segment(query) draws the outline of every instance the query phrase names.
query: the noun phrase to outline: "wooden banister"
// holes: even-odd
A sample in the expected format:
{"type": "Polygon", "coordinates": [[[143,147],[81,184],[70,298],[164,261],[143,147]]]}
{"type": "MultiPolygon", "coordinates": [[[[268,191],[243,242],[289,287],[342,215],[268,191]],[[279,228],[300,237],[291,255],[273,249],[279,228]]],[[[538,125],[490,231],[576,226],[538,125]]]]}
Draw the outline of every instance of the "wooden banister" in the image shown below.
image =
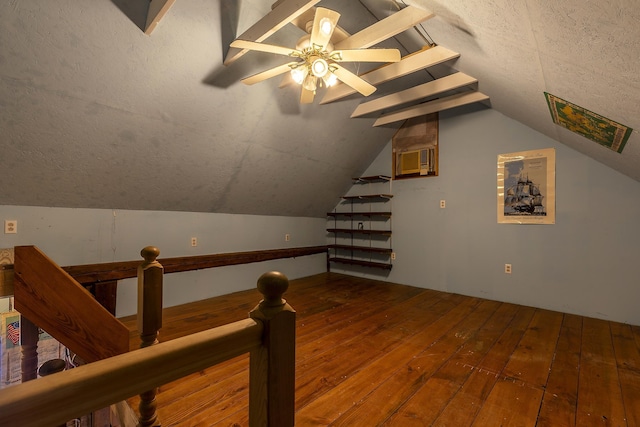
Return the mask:
{"type": "Polygon", "coordinates": [[[199,371],[250,351],[250,426],[285,427],[293,426],[295,323],[295,311],[281,298],[288,285],[287,276],[272,271],[260,277],[258,287],[265,297],[252,313],[250,318],[131,352],[0,390],[0,426],[45,427],[58,424],[199,371]]]}
{"type": "Polygon", "coordinates": [[[249,418],[251,426],[267,426],[290,427],[294,426],[295,377],[295,325],[296,313],[282,296],[288,287],[288,280],[285,275],[277,272],[270,272],[262,275],[258,281],[258,289],[265,297],[260,303],[250,314],[251,318],[263,322],[265,326],[265,332],[263,338],[263,346],[253,350],[250,359],[250,411],[249,418]]]}
{"type": "Polygon", "coordinates": [[[154,346],[141,349],[35,380],[0,390],[0,426],[40,427],[56,425],[169,382],[250,351],[261,345],[262,325],[251,318],[174,340],[154,346]]]}
{"type": "Polygon", "coordinates": [[[87,362],[92,362],[129,351],[129,330],[108,312],[78,283],[37,248],[33,246],[15,246],[14,283],[15,307],[24,316],[36,325],[44,329],[60,342],[87,362]]]}
{"type": "MultiPolygon", "coordinates": [[[[163,265],[165,273],[174,273],[226,266],[252,263],[287,258],[299,257],[327,252],[327,246],[319,246],[240,252],[169,258],[161,258],[157,260],[163,265]]],[[[137,277],[137,269],[141,261],[128,261],[61,267],[81,284],[96,283],[137,277]]]]}
{"type": "MultiPolygon", "coordinates": [[[[165,266],[165,273],[172,273],[234,265],[305,256],[323,253],[327,254],[327,245],[317,246],[241,252],[170,258],[158,260],[165,266]]],[[[91,264],[61,267],[69,274],[92,293],[95,297],[112,315],[116,315],[116,297],[118,280],[136,277],[139,261],[124,261],[118,262],[91,264]]],[[[14,280],[13,265],[1,265],[0,270],[0,296],[9,296],[13,295],[14,280]]],[[[329,271],[329,261],[327,255],[327,271],[329,271]]]]}
{"type": "Polygon", "coordinates": [[[28,318],[21,315],[20,328],[21,354],[21,381],[23,382],[32,380],[37,378],[38,356],[37,350],[39,338],[39,328],[28,318]]]}
{"type": "MultiPolygon", "coordinates": [[[[138,268],[138,330],[141,340],[141,348],[147,347],[158,344],[158,332],[162,326],[163,274],[163,267],[156,259],[160,252],[156,247],[149,246],[142,249],[141,254],[145,261],[138,268]]],[[[158,419],[156,398],[157,387],[140,394],[139,412],[140,416],[139,423],[140,427],[161,427],[158,419]]]]}

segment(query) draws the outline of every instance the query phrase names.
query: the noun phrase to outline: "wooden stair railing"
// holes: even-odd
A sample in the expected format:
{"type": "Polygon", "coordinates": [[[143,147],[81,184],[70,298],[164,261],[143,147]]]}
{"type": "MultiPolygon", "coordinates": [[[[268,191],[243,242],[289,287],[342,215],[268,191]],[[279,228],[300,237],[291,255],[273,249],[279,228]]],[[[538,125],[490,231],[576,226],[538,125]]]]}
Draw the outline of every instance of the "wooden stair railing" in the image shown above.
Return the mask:
{"type": "MultiPolygon", "coordinates": [[[[323,253],[327,254],[327,270],[328,268],[328,258],[327,245],[322,246],[315,246],[240,252],[214,254],[158,259],[163,264],[165,273],[173,273],[267,261],[272,260],[299,257],[323,253]]],[[[115,306],[118,280],[136,277],[140,261],[127,261],[70,266],[61,267],[79,283],[89,290],[102,305],[115,316],[115,306]]],[[[13,284],[14,278],[13,265],[1,265],[0,270],[0,296],[6,296],[13,295],[13,284]]]]}
{"type": "MultiPolygon", "coordinates": [[[[174,273],[267,261],[272,260],[298,257],[324,253],[328,255],[326,244],[325,246],[315,246],[240,252],[201,255],[184,257],[162,258],[158,260],[164,266],[164,273],[174,273]]],[[[137,261],[129,261],[61,267],[85,287],[89,288],[99,302],[115,315],[115,305],[118,280],[136,277],[138,267],[141,262],[137,261]]]]}
{"type": "Polygon", "coordinates": [[[288,279],[280,273],[270,272],[260,276],[257,287],[265,297],[250,314],[250,318],[209,330],[116,356],[5,389],[0,390],[0,426],[45,427],[57,424],[162,385],[245,353],[250,352],[250,379],[249,416],[250,426],[289,427],[294,426],[295,312],[282,297],[288,286],[288,279]]]}
{"type": "MultiPolygon", "coordinates": [[[[137,316],[138,330],[141,341],[140,347],[144,348],[158,344],[158,333],[162,326],[163,275],[163,266],[156,260],[160,252],[156,247],[148,246],[140,252],[145,261],[137,269],[138,283],[138,312],[137,316]]],[[[158,388],[153,388],[140,394],[139,412],[140,416],[139,427],[150,427],[161,426],[158,418],[156,396],[158,388]]]]}
{"type": "Polygon", "coordinates": [[[95,300],[88,291],[37,248],[33,246],[15,246],[14,285],[15,307],[27,321],[24,330],[32,330],[34,324],[45,330],[61,343],[87,362],[92,362],[127,352],[129,348],[129,332],[127,328],[95,300]]]}

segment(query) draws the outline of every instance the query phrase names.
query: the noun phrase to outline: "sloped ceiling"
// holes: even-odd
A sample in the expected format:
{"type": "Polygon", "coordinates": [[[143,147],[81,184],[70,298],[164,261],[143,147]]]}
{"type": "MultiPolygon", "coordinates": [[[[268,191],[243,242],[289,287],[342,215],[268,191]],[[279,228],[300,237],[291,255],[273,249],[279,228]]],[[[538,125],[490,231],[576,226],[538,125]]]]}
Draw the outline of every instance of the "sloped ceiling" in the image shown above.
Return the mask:
{"type": "Polygon", "coordinates": [[[640,32],[640,3],[634,0],[605,1],[551,0],[531,0],[521,1],[499,0],[448,1],[417,0],[406,3],[418,4],[433,11],[437,16],[424,25],[434,40],[461,54],[454,67],[478,78],[482,92],[490,95],[492,108],[633,178],[640,181],[640,32]],[[634,129],[622,153],[615,152],[553,123],[544,95],[545,91],[598,114],[634,129]]]}
{"type": "MultiPolygon", "coordinates": [[[[373,128],[374,118],[348,118],[363,98],[356,95],[328,105],[299,105],[296,87],[278,88],[279,78],[248,87],[238,80],[280,63],[272,55],[250,52],[228,67],[221,65],[229,42],[269,12],[272,2],[260,0],[178,0],[149,37],[142,32],[147,1],[103,0],[84,2],[77,0],[0,1],[0,168],[3,172],[0,205],[14,205],[215,212],[322,217],[386,144],[399,125],[373,128]]],[[[459,60],[431,71],[436,78],[454,68],[474,76],[495,109],[640,181],[640,141],[635,130],[621,155],[552,124],[543,94],[544,90],[635,129],[640,129],[640,78],[638,74],[640,7],[632,0],[604,3],[569,0],[563,2],[494,0],[452,1],[409,0],[405,3],[433,10],[437,15],[422,25],[434,42],[460,53],[459,60]]],[[[390,0],[322,1],[318,4],[341,12],[340,25],[352,34],[398,9],[390,0]]],[[[425,42],[416,30],[381,45],[399,48],[403,54],[418,50],[425,42]]],[[[273,43],[291,45],[300,35],[300,30],[287,25],[268,40],[273,43]]],[[[404,83],[410,85],[431,80],[430,73],[420,72],[404,83]]],[[[393,88],[382,87],[372,97],[381,96],[393,88]]]]}

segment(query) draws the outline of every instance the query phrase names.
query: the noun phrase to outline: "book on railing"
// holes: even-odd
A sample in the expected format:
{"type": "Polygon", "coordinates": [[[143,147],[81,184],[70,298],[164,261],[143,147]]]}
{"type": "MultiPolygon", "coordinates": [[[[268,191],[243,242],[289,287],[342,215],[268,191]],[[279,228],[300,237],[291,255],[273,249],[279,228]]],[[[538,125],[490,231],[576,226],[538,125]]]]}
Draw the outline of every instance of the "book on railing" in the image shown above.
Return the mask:
{"type": "Polygon", "coordinates": [[[20,316],[18,312],[14,311],[0,314],[0,333],[1,337],[0,348],[0,389],[21,382],[21,362],[20,339],[20,316]]]}
{"type": "MultiPolygon", "coordinates": [[[[21,356],[22,358],[20,328],[21,320],[20,313],[14,310],[0,314],[0,389],[16,384],[20,384],[22,379],[21,370],[21,356]]],[[[49,334],[40,330],[37,350],[38,356],[38,368],[47,361],[54,359],[65,359],[65,348],[49,334]]]]}

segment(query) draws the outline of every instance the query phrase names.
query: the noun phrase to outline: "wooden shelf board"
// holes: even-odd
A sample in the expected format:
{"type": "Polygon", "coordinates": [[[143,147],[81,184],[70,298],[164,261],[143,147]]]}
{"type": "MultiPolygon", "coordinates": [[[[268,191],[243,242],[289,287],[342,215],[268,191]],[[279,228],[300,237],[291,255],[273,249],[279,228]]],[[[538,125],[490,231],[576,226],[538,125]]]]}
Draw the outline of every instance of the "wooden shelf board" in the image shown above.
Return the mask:
{"type": "Polygon", "coordinates": [[[331,228],[326,230],[329,232],[334,233],[358,234],[378,235],[387,236],[391,236],[391,230],[369,230],[363,229],[365,230],[353,229],[345,229],[331,228]]]}
{"type": "Polygon", "coordinates": [[[365,246],[356,246],[344,245],[334,244],[332,245],[328,245],[328,248],[332,249],[336,249],[351,250],[362,252],[367,252],[385,254],[392,254],[392,248],[381,248],[365,246]]]}
{"type": "Polygon", "coordinates": [[[383,199],[390,199],[394,196],[390,194],[370,194],[372,195],[368,195],[346,196],[342,196],[343,201],[344,200],[362,200],[383,199]]]}
{"type": "Polygon", "coordinates": [[[355,265],[378,268],[390,270],[392,269],[392,264],[360,260],[345,258],[334,257],[329,259],[330,262],[332,262],[355,265]]]}
{"type": "Polygon", "coordinates": [[[376,176],[356,177],[355,177],[351,179],[357,183],[361,183],[366,182],[366,183],[373,182],[387,182],[391,180],[391,176],[379,175],[374,175],[376,176]]]}
{"type": "Polygon", "coordinates": [[[391,218],[392,214],[391,212],[383,212],[379,211],[377,212],[328,212],[326,216],[337,217],[341,216],[348,217],[378,217],[391,218]]]}

